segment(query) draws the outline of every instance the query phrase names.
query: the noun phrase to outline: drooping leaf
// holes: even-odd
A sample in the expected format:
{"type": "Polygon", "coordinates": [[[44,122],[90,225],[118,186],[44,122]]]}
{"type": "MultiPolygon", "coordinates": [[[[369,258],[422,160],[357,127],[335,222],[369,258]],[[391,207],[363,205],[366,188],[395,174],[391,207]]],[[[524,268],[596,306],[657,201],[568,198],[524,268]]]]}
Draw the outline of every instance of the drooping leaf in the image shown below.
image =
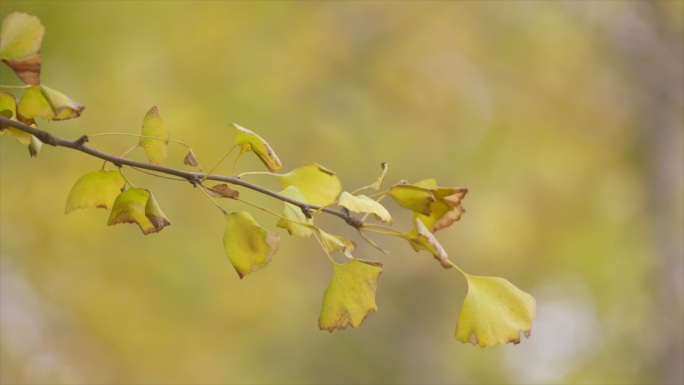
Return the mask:
{"type": "Polygon", "coordinates": [[[226,198],[237,199],[239,196],[239,191],[231,189],[227,184],[219,184],[212,187],[200,186],[211,196],[221,198],[226,198]]]}
{"type": "Polygon", "coordinates": [[[65,120],[75,118],[80,116],[85,107],[85,106],[71,99],[65,95],[42,84],[40,86],[42,94],[47,101],[52,111],[52,115],[51,120],[65,120]]]}
{"type": "Polygon", "coordinates": [[[18,104],[17,108],[18,114],[26,119],[34,119],[36,116],[47,120],[52,120],[54,114],[49,103],[46,99],[41,91],[41,86],[31,86],[25,90],[18,104]]]}
{"type": "Polygon", "coordinates": [[[190,148],[188,153],[184,158],[184,162],[182,162],[186,165],[189,165],[193,167],[197,167],[198,165],[198,163],[192,150],[190,148]]]}
{"type": "Polygon", "coordinates": [[[125,184],[125,178],[117,171],[101,170],[86,174],[79,179],[72,188],[68,196],[65,209],[65,215],[73,211],[73,210],[91,207],[108,209],[112,207],[117,197],[120,193],[125,184]]]}
{"type": "Polygon", "coordinates": [[[273,172],[281,168],[282,165],[279,159],[269,144],[262,138],[253,132],[232,122],[230,125],[235,132],[235,145],[240,146],[242,153],[250,151],[254,152],[269,170],[269,171],[273,172]]]}
{"type": "Polygon", "coordinates": [[[145,150],[150,164],[161,165],[168,156],[167,149],[170,137],[170,134],[159,114],[157,107],[153,106],[146,114],[143,120],[142,130],[139,145],[145,150]]]}
{"type": "Polygon", "coordinates": [[[468,292],[458,319],[455,336],[459,341],[485,347],[508,343],[519,344],[521,330],[528,338],[531,334],[531,330],[536,311],[536,301],[532,296],[524,292],[503,278],[474,276],[465,274],[468,284],[468,292]]]}
{"type": "Polygon", "coordinates": [[[30,135],[30,142],[28,146],[29,152],[31,157],[37,157],[42,147],[42,143],[38,138],[33,135],[30,135]]]}
{"type": "Polygon", "coordinates": [[[13,69],[17,76],[25,83],[35,85],[40,83],[40,75],[41,63],[40,48],[45,29],[37,17],[23,13],[14,12],[6,16],[0,30],[0,59],[13,69]]]}
{"type": "Polygon", "coordinates": [[[226,215],[227,223],[224,238],[224,247],[231,262],[241,279],[246,275],[259,269],[267,265],[279,247],[280,239],[278,235],[260,227],[248,212],[235,212],[226,215]]]}
{"type": "Polygon", "coordinates": [[[341,191],[341,182],[335,173],[317,164],[313,163],[302,166],[287,173],[278,175],[285,189],[289,186],[296,186],[303,195],[307,202],[316,205],[324,206],[334,202],[341,191]]]}
{"type": "Polygon", "coordinates": [[[160,231],[164,227],[171,225],[170,221],[162,211],[152,193],[150,193],[145,208],[145,215],[152,224],[156,230],[156,232],[160,231]]]}
{"type": "Polygon", "coordinates": [[[425,226],[419,218],[414,220],[415,227],[407,233],[400,235],[404,239],[408,240],[415,251],[425,250],[429,252],[439,261],[442,266],[447,269],[452,267],[448,260],[448,256],[444,249],[435,237],[425,226]]]}
{"type": "Polygon", "coordinates": [[[148,189],[138,188],[133,188],[120,193],[117,197],[113,205],[107,225],[113,225],[123,223],[136,223],[145,235],[159,231],[168,224],[170,224],[157,205],[155,200],[148,205],[150,198],[154,199],[148,189]],[[148,213],[156,221],[152,222],[148,217],[148,213]]]}
{"type": "Polygon", "coordinates": [[[321,229],[317,229],[317,234],[321,237],[322,246],[326,251],[331,252],[339,251],[348,255],[355,249],[356,245],[353,240],[348,239],[341,236],[338,236],[327,233],[321,229]]]}
{"type": "Polygon", "coordinates": [[[382,271],[382,264],[378,262],[366,261],[355,259],[345,264],[339,264],[333,263],[334,273],[331,282],[324,293],[322,306],[319,318],[319,329],[331,331],[337,329],[343,330],[349,325],[356,329],[366,317],[377,310],[375,298],[378,277],[382,271]]]}
{"type": "Polygon", "coordinates": [[[425,215],[431,215],[430,205],[436,200],[432,191],[427,188],[410,184],[400,183],[391,187],[387,192],[399,205],[415,212],[425,215]]]}
{"type": "Polygon", "coordinates": [[[340,194],[339,201],[339,205],[345,207],[352,212],[361,213],[371,213],[384,222],[391,223],[392,219],[390,214],[380,203],[365,195],[360,195],[354,196],[345,191],[340,194]]]}
{"type": "Polygon", "coordinates": [[[450,226],[460,219],[465,210],[461,204],[462,200],[469,191],[465,188],[444,188],[438,187],[434,179],[428,179],[415,183],[416,186],[427,188],[431,190],[436,200],[430,204],[430,215],[425,215],[418,213],[414,213],[414,218],[419,218],[431,232],[435,232],[439,230],[450,226]]]}
{"type": "MultiPolygon", "coordinates": [[[[0,115],[13,120],[17,120],[17,103],[13,94],[5,92],[0,92],[0,115]]],[[[24,146],[29,146],[31,143],[31,136],[30,134],[10,126],[2,127],[8,130],[15,139],[24,146]]],[[[4,130],[0,130],[0,135],[4,134],[4,130]]]]}
{"type": "MultiPolygon", "coordinates": [[[[277,224],[278,227],[287,229],[288,233],[291,235],[302,237],[308,237],[312,234],[313,222],[313,218],[307,218],[299,207],[287,202],[283,202],[285,206],[283,216],[288,219],[281,218],[277,224]],[[307,224],[306,226],[299,223],[307,224]]],[[[299,201],[305,202],[305,199],[303,195],[296,186],[291,185],[284,189],[280,194],[299,201]]]]}

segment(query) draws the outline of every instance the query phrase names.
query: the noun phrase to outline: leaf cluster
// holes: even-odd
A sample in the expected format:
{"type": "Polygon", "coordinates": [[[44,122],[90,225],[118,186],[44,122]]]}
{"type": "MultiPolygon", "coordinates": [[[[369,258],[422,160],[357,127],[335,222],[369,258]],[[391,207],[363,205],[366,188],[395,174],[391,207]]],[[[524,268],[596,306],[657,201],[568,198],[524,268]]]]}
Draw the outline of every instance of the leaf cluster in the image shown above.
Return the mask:
{"type": "Polygon", "coordinates": [[[172,176],[188,182],[215,204],[226,221],[222,239],[226,255],[241,279],[267,266],[277,253],[281,240],[281,236],[259,224],[247,210],[230,211],[224,208],[223,200],[266,211],[274,217],[274,226],[285,230],[289,236],[313,238],[331,263],[333,276],[323,295],[318,328],[330,331],[358,326],[377,309],[376,292],[383,263],[355,257],[356,240],[329,233],[317,225],[319,215],[336,215],[354,228],[360,237],[378,250],[378,254],[386,253],[372,237],[380,235],[405,239],[414,250],[432,255],[441,267],[458,272],[468,282],[468,291],[456,325],[456,339],[484,347],[520,341],[520,330],[529,337],[536,308],[535,299],[503,278],[474,276],[465,272],[450,259],[435,234],[459,221],[465,212],[462,202],[469,191],[464,187],[441,187],[433,178],[412,183],[401,181],[383,189],[388,170],[387,163],[382,163],[379,177],[368,185],[352,190],[345,189],[335,172],[314,162],[281,173],[283,165],[270,143],[254,132],[235,123],[228,125],[234,139],[225,154],[205,174],[190,145],[173,139],[156,106],[149,109],[143,118],[137,143],[120,156],[102,153],[84,145],[88,137],[73,142],[54,137],[37,128],[36,116],[46,120],[64,120],[78,117],[85,107],[40,82],[41,66],[40,47],[45,28],[36,17],[21,13],[12,13],[4,19],[0,39],[0,57],[26,85],[18,89],[24,92],[18,97],[9,92],[0,92],[0,132],[7,130],[36,157],[40,148],[41,138],[51,138],[50,144],[79,150],[105,160],[101,167],[84,175],[76,181],[67,199],[65,213],[80,209],[99,208],[109,210],[108,225],[127,223],[136,224],[145,235],[159,232],[171,224],[151,190],[133,185],[127,173],[130,169],[153,171],[159,177],[172,176]],[[212,171],[235,151],[235,165],[243,154],[253,153],[267,169],[230,176],[213,175],[212,171]],[[246,200],[239,193],[245,187],[283,201],[282,211],[275,212],[246,200]],[[189,172],[164,167],[171,142],[185,147],[183,162],[197,171],[189,172]],[[410,212],[413,219],[406,230],[395,230],[392,213],[382,204],[384,199],[394,200],[400,208],[410,212]],[[247,181],[251,175],[270,175],[280,181],[283,190],[271,191],[247,181]],[[142,148],[148,158],[146,163],[132,161],[126,157],[137,148],[142,148]],[[337,253],[344,262],[338,262],[334,257],[337,253]]]}

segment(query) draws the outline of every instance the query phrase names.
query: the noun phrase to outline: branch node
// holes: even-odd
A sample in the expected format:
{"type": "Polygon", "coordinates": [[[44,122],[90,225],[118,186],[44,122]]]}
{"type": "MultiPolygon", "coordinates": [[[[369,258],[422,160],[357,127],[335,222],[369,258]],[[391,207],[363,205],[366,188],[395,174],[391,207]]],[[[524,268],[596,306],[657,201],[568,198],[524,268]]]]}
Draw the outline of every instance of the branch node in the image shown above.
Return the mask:
{"type": "Polygon", "coordinates": [[[83,135],[75,141],[76,144],[80,147],[81,147],[86,143],[90,140],[89,139],[87,135],[83,135]]]}
{"type": "Polygon", "coordinates": [[[313,217],[311,208],[307,205],[303,206],[302,205],[301,209],[303,213],[307,219],[311,219],[313,217]]]}
{"type": "Polygon", "coordinates": [[[365,223],[361,220],[352,216],[348,215],[345,219],[346,223],[351,226],[357,229],[360,229],[364,224],[365,223]]]}

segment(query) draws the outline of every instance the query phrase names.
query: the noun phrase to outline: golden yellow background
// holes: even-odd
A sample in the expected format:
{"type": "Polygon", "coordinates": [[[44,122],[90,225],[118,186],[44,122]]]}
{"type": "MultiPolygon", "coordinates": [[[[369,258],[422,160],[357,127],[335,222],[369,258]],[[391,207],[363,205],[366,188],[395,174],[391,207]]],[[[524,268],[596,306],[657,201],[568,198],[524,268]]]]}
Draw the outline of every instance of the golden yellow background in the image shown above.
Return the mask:
{"type": "MultiPolygon", "coordinates": [[[[389,162],[388,184],[434,177],[441,185],[469,187],[463,220],[437,235],[452,259],[471,274],[503,276],[538,299],[538,314],[531,337],[519,345],[482,349],[456,342],[453,330],[467,286],[454,271],[444,271],[427,253],[415,253],[405,241],[374,237],[393,254],[384,256],[359,242],[358,257],[384,262],[377,293],[378,310],[357,329],[331,333],[319,331],[316,323],[323,293],[332,273],[328,260],[313,240],[283,236],[282,246],[269,267],[240,281],[223,251],[224,216],[189,183],[158,179],[130,170],[126,174],[138,186],[150,189],[174,225],[146,237],[133,225],[106,226],[105,210],[81,210],[64,216],[64,202],[73,183],[85,173],[99,169],[103,163],[78,152],[46,146],[35,160],[7,134],[0,141],[0,381],[4,384],[145,384],[506,383],[609,384],[682,383],[684,379],[684,197],[684,2],[572,1],[538,2],[363,2],[1,1],[0,17],[17,10],[38,16],[45,26],[42,81],[87,106],[81,118],[64,122],[41,122],[39,126],[65,138],[109,132],[139,133],[144,112],[156,104],[174,139],[189,143],[206,169],[232,144],[231,121],[255,131],[270,142],[287,170],[315,161],[337,172],[347,191],[369,184],[380,174],[379,162],[389,162]]],[[[137,140],[129,136],[92,137],[90,146],[120,155],[137,140]]],[[[330,233],[354,236],[338,219],[319,220],[330,233]]],[[[247,153],[238,164],[239,172],[264,169],[255,157],[247,153]]],[[[172,145],[168,166],[183,168],[184,148],[172,145]]],[[[245,192],[243,196],[278,211],[282,203],[245,192]]],[[[277,179],[255,175],[249,180],[277,190],[277,179]]],[[[274,229],[276,218],[251,210],[262,225],[274,229]]],[[[2,84],[19,84],[12,72],[2,66],[2,84]]],[[[395,227],[406,230],[410,216],[395,214],[395,227]]],[[[226,202],[227,210],[250,209],[238,203],[226,202]]],[[[231,174],[232,160],[216,171],[231,174]]],[[[144,160],[141,149],[130,157],[144,160]]]]}

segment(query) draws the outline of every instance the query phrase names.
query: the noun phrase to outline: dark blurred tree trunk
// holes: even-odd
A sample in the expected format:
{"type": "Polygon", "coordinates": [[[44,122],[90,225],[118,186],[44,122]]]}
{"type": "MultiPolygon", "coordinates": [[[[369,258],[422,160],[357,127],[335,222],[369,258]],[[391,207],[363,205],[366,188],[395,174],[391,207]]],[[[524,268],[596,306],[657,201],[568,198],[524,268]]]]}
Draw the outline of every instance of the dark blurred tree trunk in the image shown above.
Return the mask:
{"type": "Polygon", "coordinates": [[[684,379],[684,281],[684,241],[681,233],[683,220],[681,187],[684,183],[684,41],[681,30],[673,31],[665,21],[669,13],[677,10],[666,3],[650,2],[633,2],[629,8],[608,22],[608,32],[620,54],[624,57],[627,68],[633,72],[637,81],[636,87],[639,92],[636,96],[640,110],[634,112],[640,123],[639,150],[645,163],[643,179],[648,185],[646,189],[649,209],[654,219],[649,224],[651,241],[656,254],[660,257],[655,266],[653,281],[659,300],[652,327],[644,331],[644,339],[655,333],[662,349],[657,358],[655,370],[661,376],[661,383],[681,383],[684,379]]]}

